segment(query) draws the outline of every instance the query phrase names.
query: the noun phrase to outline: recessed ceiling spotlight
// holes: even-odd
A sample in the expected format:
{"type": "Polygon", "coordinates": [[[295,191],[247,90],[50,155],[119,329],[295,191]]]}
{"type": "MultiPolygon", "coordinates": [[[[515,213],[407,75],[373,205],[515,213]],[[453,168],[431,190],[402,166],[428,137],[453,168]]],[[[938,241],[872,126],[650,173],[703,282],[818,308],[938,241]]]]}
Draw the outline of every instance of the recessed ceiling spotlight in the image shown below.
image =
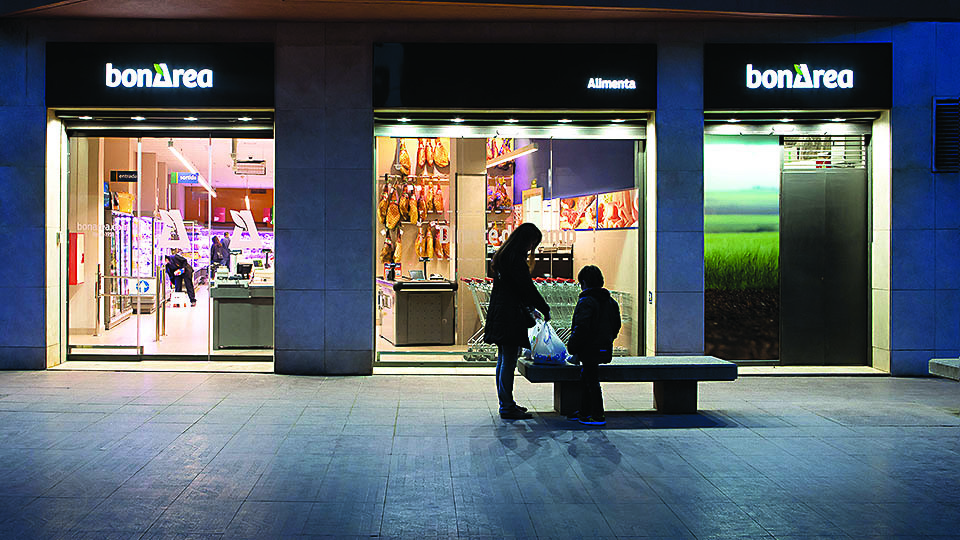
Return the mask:
{"type": "Polygon", "coordinates": [[[520,120],[512,118],[511,118],[505,120],[506,123],[516,123],[520,120]]]}
{"type": "Polygon", "coordinates": [[[625,119],[621,119],[617,118],[619,119],[613,119],[612,122],[615,123],[621,123],[625,122],[625,119]]]}
{"type": "Polygon", "coordinates": [[[452,122],[459,123],[466,121],[462,118],[457,117],[452,119],[452,122]]]}
{"type": "Polygon", "coordinates": [[[559,118],[558,123],[570,123],[573,121],[569,119],[560,119],[559,118]]]}
{"type": "Polygon", "coordinates": [[[189,116],[184,118],[185,121],[191,121],[191,122],[199,120],[197,118],[192,116],[189,116]]]}
{"type": "Polygon", "coordinates": [[[792,122],[793,120],[789,118],[783,118],[779,120],[780,122],[787,123],[792,122]]]}
{"type": "Polygon", "coordinates": [[[85,115],[78,118],[81,120],[91,120],[94,118],[91,116],[85,115]]]}
{"type": "Polygon", "coordinates": [[[239,121],[246,122],[252,121],[252,118],[247,116],[243,116],[238,118],[239,121]]]}
{"type": "Polygon", "coordinates": [[[404,117],[402,117],[397,120],[400,122],[405,122],[403,123],[410,122],[410,118],[404,117]]]}
{"type": "Polygon", "coordinates": [[[845,120],[845,118],[834,118],[830,121],[837,122],[844,122],[845,120]]]}
{"type": "Polygon", "coordinates": [[[731,118],[727,120],[727,123],[733,124],[735,123],[739,123],[740,121],[740,120],[735,118],[731,118]]]}
{"type": "Polygon", "coordinates": [[[146,118],[142,116],[134,116],[130,119],[137,121],[144,121],[146,118]]]}

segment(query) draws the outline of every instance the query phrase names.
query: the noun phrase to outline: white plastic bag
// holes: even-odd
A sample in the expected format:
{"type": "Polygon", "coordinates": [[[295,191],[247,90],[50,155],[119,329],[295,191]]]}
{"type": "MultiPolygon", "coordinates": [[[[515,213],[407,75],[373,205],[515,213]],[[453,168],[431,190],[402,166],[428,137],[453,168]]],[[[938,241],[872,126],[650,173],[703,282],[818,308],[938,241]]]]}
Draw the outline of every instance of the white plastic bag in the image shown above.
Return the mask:
{"type": "Polygon", "coordinates": [[[534,363],[545,364],[565,364],[568,356],[565,346],[550,323],[538,318],[535,325],[531,330],[531,336],[534,330],[537,332],[535,337],[531,337],[531,357],[534,363]]]}

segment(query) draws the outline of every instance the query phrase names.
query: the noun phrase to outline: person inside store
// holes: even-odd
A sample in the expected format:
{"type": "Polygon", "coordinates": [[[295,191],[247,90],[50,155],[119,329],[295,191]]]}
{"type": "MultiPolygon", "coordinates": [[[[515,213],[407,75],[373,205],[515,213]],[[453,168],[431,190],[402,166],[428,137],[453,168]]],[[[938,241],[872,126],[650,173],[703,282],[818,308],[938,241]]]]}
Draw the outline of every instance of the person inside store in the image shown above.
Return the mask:
{"type": "Polygon", "coordinates": [[[192,307],[197,305],[193,281],[193,269],[186,258],[181,254],[179,250],[174,249],[172,253],[166,256],[167,262],[165,266],[166,271],[170,278],[176,292],[181,292],[184,286],[192,307]]]}
{"type": "Polygon", "coordinates": [[[211,266],[229,266],[229,257],[230,257],[228,248],[223,245],[219,237],[213,235],[210,251],[210,256],[211,266]]]}
{"type": "Polygon", "coordinates": [[[484,341],[489,344],[496,344],[498,351],[496,373],[497,390],[499,401],[499,413],[502,419],[529,419],[533,416],[523,407],[517,404],[513,397],[514,375],[521,348],[530,348],[528,329],[534,326],[535,320],[532,310],[538,310],[546,321],[550,321],[550,308],[538,291],[530,274],[533,264],[535,250],[543,238],[541,231],[533,223],[522,223],[510,234],[493,256],[491,268],[494,278],[487,314],[484,341]]]}
{"type": "Polygon", "coordinates": [[[574,311],[571,332],[567,345],[568,352],[575,355],[575,363],[579,363],[581,367],[580,377],[582,390],[580,410],[567,417],[586,425],[605,425],[605,418],[598,366],[612,361],[613,343],[619,333],[621,326],[619,306],[605,287],[602,272],[597,266],[587,265],[582,268],[578,274],[578,281],[582,291],[574,311]]]}

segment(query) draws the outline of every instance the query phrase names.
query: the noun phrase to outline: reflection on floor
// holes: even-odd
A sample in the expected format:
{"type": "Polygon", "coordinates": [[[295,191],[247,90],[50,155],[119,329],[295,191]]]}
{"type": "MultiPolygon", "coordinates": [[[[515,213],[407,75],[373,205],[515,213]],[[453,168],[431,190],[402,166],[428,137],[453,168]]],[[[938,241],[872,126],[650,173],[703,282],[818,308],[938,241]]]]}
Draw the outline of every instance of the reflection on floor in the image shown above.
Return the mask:
{"type": "MultiPolygon", "coordinates": [[[[212,347],[212,337],[210,333],[212,314],[212,306],[209,299],[209,292],[206,286],[197,286],[196,291],[197,306],[176,307],[168,306],[166,310],[166,334],[156,341],[156,312],[134,315],[114,328],[101,332],[100,336],[82,335],[70,335],[70,345],[113,345],[130,346],[141,345],[145,355],[205,355],[212,347]],[[136,337],[139,318],[139,341],[136,337]]],[[[272,358],[272,350],[256,349],[226,349],[212,351],[212,356],[244,356],[272,358]]],[[[71,348],[70,355],[94,354],[99,355],[136,355],[135,349],[111,349],[97,348],[93,349],[71,348]]]]}
{"type": "Polygon", "coordinates": [[[69,371],[131,371],[164,372],[203,372],[262,373],[274,373],[273,361],[231,361],[227,360],[205,361],[151,361],[147,360],[139,362],[121,361],[97,361],[81,360],[79,361],[68,361],[49,369],[69,371]]]}

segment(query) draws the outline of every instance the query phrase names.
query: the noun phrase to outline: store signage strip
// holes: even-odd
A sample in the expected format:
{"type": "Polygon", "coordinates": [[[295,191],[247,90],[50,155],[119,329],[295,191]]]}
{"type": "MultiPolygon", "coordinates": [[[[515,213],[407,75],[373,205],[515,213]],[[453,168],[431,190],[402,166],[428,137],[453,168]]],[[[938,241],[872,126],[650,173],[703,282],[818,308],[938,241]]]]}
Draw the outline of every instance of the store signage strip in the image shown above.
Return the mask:
{"type": "Polygon", "coordinates": [[[110,182],[138,182],[138,176],[137,171],[110,171],[110,182]]]}
{"type": "Polygon", "coordinates": [[[782,69],[767,69],[762,72],[749,63],[746,66],[746,87],[752,89],[757,89],[761,87],[768,89],[775,88],[782,89],[786,88],[803,89],[821,88],[821,83],[823,88],[834,89],[839,88],[846,89],[854,87],[854,72],[850,69],[837,70],[833,69],[815,69],[811,71],[806,64],[793,64],[794,70],[782,69]]]}
{"type": "Polygon", "coordinates": [[[213,71],[209,69],[169,69],[166,63],[153,63],[153,69],[143,68],[129,68],[121,70],[108,62],[105,67],[106,74],[105,81],[106,86],[110,88],[116,88],[122,85],[127,88],[178,88],[182,85],[187,88],[213,88],[213,71]]]}

